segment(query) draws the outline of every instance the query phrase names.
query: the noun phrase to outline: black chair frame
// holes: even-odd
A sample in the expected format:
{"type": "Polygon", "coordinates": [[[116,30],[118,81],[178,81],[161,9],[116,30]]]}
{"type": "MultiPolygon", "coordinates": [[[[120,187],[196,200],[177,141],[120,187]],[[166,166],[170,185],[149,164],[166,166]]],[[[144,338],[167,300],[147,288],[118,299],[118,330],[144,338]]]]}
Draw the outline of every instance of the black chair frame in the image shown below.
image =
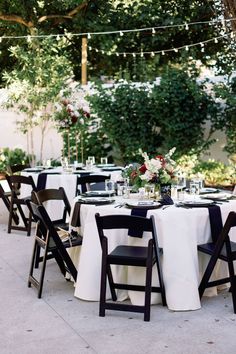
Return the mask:
{"type": "Polygon", "coordinates": [[[77,274],[77,270],[74,265],[66,249],[73,247],[82,245],[82,238],[80,235],[76,235],[76,237],[70,238],[70,240],[63,242],[59,236],[56,229],[53,224],[44,206],[40,205],[30,202],[28,202],[31,212],[36,223],[36,230],[32,256],[29,275],[28,280],[28,287],[31,287],[32,283],[38,291],[38,298],[41,298],[46,267],[46,264],[48,259],[48,255],[52,254],[56,261],[62,274],[65,276],[67,271],[73,278],[76,282],[77,274]],[[35,262],[37,262],[38,253],[38,248],[42,248],[44,250],[44,254],[42,258],[42,265],[40,275],[38,280],[34,274],[35,262]]]}
{"type": "Polygon", "coordinates": [[[106,180],[110,179],[110,175],[104,175],[92,174],[90,175],[82,176],[78,176],[77,179],[76,195],[80,194],[78,188],[79,184],[81,187],[82,194],[83,193],[87,192],[85,191],[90,191],[90,184],[95,183],[105,182],[106,180]]]}
{"type": "MultiPolygon", "coordinates": [[[[11,193],[9,193],[5,192],[1,184],[0,185],[0,197],[5,205],[8,211],[10,212],[10,201],[9,197],[11,196],[11,193]]],[[[17,214],[15,209],[13,209],[12,218],[15,224],[18,225],[19,223],[19,218],[17,214]]]]}
{"type": "Polygon", "coordinates": [[[8,229],[8,233],[11,233],[12,228],[14,230],[27,231],[27,236],[30,236],[31,230],[32,216],[30,212],[27,217],[24,212],[22,207],[23,205],[27,206],[27,200],[31,200],[31,195],[26,197],[20,197],[19,193],[18,188],[16,188],[17,185],[21,186],[23,184],[27,185],[31,187],[31,191],[36,191],[36,187],[34,182],[32,176],[10,175],[12,176],[6,176],[9,186],[11,190],[10,205],[9,212],[8,229]],[[24,226],[20,226],[19,223],[17,225],[13,225],[12,221],[15,219],[14,214],[18,211],[23,222],[24,226]]]}
{"type": "Polygon", "coordinates": [[[160,254],[153,215],[150,219],[138,216],[124,215],[113,215],[101,216],[98,214],[95,215],[102,251],[101,281],[100,296],[100,301],[99,316],[105,317],[105,309],[143,313],[145,322],[150,320],[150,310],[151,292],[156,292],[161,294],[163,306],[166,305],[165,291],[161,266],[160,261],[160,254]],[[118,246],[110,253],[108,253],[108,239],[104,234],[104,230],[110,230],[112,229],[131,229],[137,233],[137,235],[146,231],[152,233],[152,237],[148,242],[148,247],[143,247],[122,245],[118,246]],[[146,268],[146,278],[145,285],[134,285],[114,282],[111,269],[112,264],[120,265],[144,267],[146,268]],[[116,303],[117,297],[115,289],[123,289],[128,290],[141,291],[145,293],[145,298],[143,306],[116,303]],[[156,287],[152,286],[152,267],[156,263],[160,286],[156,287]],[[108,278],[108,280],[113,302],[106,302],[106,284],[108,278]]]}
{"type": "Polygon", "coordinates": [[[204,244],[198,246],[198,251],[202,252],[211,256],[211,257],[204,273],[201,281],[199,287],[199,295],[201,299],[205,290],[205,289],[211,287],[228,283],[232,286],[230,288],[232,295],[234,313],[236,313],[236,277],[233,263],[236,259],[236,243],[230,240],[229,235],[231,228],[236,227],[236,212],[231,211],[228,216],[221,232],[219,236],[215,242],[211,242],[204,244]],[[228,266],[229,276],[219,279],[212,281],[210,279],[218,259],[227,262],[228,266]]]}
{"type": "Polygon", "coordinates": [[[70,216],[71,210],[71,206],[68,199],[64,189],[63,187],[59,187],[59,189],[45,189],[35,192],[32,193],[32,201],[36,202],[36,204],[42,205],[46,202],[52,200],[62,201],[64,205],[62,217],[60,219],[54,220],[52,221],[55,226],[59,228],[64,228],[62,229],[68,230],[69,229],[69,225],[66,221],[67,216],[70,216]]]}

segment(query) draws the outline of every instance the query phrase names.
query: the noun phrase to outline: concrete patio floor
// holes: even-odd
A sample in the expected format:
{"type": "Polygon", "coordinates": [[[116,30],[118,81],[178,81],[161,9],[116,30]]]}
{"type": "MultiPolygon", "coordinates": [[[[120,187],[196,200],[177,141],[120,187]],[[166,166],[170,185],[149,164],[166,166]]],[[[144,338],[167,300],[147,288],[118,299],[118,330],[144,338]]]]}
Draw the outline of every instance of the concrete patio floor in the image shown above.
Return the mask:
{"type": "Polygon", "coordinates": [[[153,305],[151,309],[151,322],[144,322],[141,314],[108,311],[105,318],[99,318],[98,313],[98,303],[82,301],[73,296],[74,289],[72,282],[65,281],[53,260],[49,261],[46,272],[42,299],[38,299],[34,288],[27,288],[27,279],[32,249],[33,237],[26,237],[25,232],[13,232],[7,235],[7,214],[0,199],[0,277],[1,281],[0,294],[0,354],[21,354],[60,353],[73,354],[94,353],[105,354],[122,353],[143,354],[150,353],[185,354],[212,353],[217,354],[232,353],[236,351],[236,317],[233,313],[231,296],[226,292],[222,292],[219,296],[212,298],[204,298],[202,302],[202,309],[197,311],[181,312],[173,312],[160,305],[153,305]]]}

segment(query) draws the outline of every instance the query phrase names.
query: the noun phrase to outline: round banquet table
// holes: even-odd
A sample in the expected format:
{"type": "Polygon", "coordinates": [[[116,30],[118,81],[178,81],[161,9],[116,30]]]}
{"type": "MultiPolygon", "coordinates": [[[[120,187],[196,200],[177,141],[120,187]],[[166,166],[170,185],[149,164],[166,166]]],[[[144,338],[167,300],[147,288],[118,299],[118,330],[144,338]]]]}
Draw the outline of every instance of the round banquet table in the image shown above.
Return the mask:
{"type": "MultiPolygon", "coordinates": [[[[174,205],[164,209],[158,209],[148,210],[147,217],[154,215],[159,245],[163,250],[162,262],[163,274],[166,291],[166,295],[168,308],[175,311],[192,310],[198,310],[201,306],[198,291],[198,286],[204,270],[208,261],[208,256],[202,254],[198,254],[197,245],[208,242],[211,238],[211,234],[208,209],[203,207],[184,209],[186,208],[178,208],[174,205]]],[[[115,214],[130,214],[131,210],[125,207],[115,209],[114,205],[108,205],[100,206],[81,204],[80,211],[80,219],[81,225],[79,230],[83,237],[83,242],[82,247],[75,250],[74,248],[72,256],[78,270],[78,274],[77,281],[75,285],[75,296],[84,300],[95,301],[99,301],[101,258],[101,248],[95,222],[95,213],[100,213],[100,215],[115,214]]],[[[114,281],[124,281],[128,278],[134,284],[144,283],[145,276],[144,269],[132,267],[113,266],[114,281]]],[[[146,245],[150,235],[144,232],[143,238],[127,237],[127,233],[121,231],[112,230],[105,234],[109,237],[109,244],[111,249],[121,243],[140,245],[146,245]]],[[[143,304],[143,293],[131,291],[118,290],[118,300],[125,300],[128,296],[133,304],[143,304]]],[[[220,204],[223,224],[226,219],[229,212],[233,210],[236,211],[236,199],[220,204]]],[[[218,261],[217,275],[226,273],[226,263],[218,261]]],[[[152,304],[161,302],[160,294],[152,294],[152,304]]],[[[217,294],[217,288],[207,289],[206,294],[210,296],[217,294]]],[[[153,285],[157,285],[159,281],[154,267],[153,278],[153,285]]],[[[236,242],[236,232],[230,235],[236,242]]],[[[107,298],[110,298],[110,292],[107,288],[107,298]]]]}
{"type": "MultiPolygon", "coordinates": [[[[71,204],[75,198],[77,185],[77,176],[80,175],[79,170],[75,173],[64,173],[61,167],[56,168],[47,170],[40,171],[43,173],[47,173],[46,183],[45,188],[53,188],[58,189],[59,187],[63,187],[66,193],[68,199],[71,204]]],[[[56,201],[50,201],[46,203],[47,211],[52,219],[56,219],[62,214],[63,210],[63,203],[56,201]]],[[[82,170],[81,173],[93,174],[94,173],[99,174],[110,175],[113,181],[117,181],[120,177],[121,171],[119,170],[108,172],[103,171],[99,168],[95,168],[90,170],[82,170]]],[[[29,169],[26,171],[22,171],[20,175],[27,176],[31,175],[37,187],[38,178],[40,174],[39,172],[33,172],[34,170],[29,169]]],[[[26,196],[30,194],[28,186],[24,185],[21,189],[21,196],[26,196]]]]}

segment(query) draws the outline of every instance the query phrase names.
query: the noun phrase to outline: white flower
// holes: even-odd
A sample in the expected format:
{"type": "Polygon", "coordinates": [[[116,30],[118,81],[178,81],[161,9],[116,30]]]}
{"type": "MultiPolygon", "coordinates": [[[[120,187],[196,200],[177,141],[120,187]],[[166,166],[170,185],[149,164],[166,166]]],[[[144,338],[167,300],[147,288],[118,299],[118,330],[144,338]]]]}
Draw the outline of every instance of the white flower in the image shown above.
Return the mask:
{"type": "Polygon", "coordinates": [[[143,175],[140,175],[140,179],[144,180],[149,181],[153,178],[153,173],[152,173],[148,170],[147,169],[143,175]]]}

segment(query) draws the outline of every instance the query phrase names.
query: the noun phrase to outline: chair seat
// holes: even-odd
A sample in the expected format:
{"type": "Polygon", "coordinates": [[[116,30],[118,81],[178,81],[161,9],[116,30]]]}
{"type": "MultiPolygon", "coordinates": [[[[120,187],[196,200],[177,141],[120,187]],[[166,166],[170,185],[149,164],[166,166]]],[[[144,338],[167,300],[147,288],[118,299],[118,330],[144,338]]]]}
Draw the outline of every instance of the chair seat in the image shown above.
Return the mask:
{"type": "Polygon", "coordinates": [[[64,229],[62,230],[68,231],[69,229],[69,223],[66,223],[62,221],[56,222],[58,221],[53,221],[53,225],[57,228],[64,229]]]}
{"type": "MultiPolygon", "coordinates": [[[[81,235],[77,234],[76,236],[71,237],[71,239],[66,241],[63,241],[63,244],[65,248],[75,247],[77,246],[81,246],[82,244],[83,239],[81,235]]],[[[51,247],[50,246],[49,251],[55,248],[56,247],[51,247]]]]}
{"type": "MultiPolygon", "coordinates": [[[[148,251],[147,247],[136,246],[132,246],[120,245],[122,246],[117,246],[107,257],[108,263],[113,264],[131,265],[140,266],[145,266],[148,256],[148,251]]],[[[153,256],[153,261],[155,260],[155,256],[153,256]]]]}
{"type": "MultiPolygon", "coordinates": [[[[198,250],[200,251],[208,254],[211,255],[214,253],[215,248],[215,244],[213,243],[208,243],[206,244],[198,245],[198,250]]],[[[219,258],[225,261],[227,261],[227,256],[226,249],[225,245],[224,245],[220,253],[219,258]]],[[[236,243],[232,241],[230,242],[231,246],[232,253],[231,253],[233,258],[236,258],[236,243]]]]}

